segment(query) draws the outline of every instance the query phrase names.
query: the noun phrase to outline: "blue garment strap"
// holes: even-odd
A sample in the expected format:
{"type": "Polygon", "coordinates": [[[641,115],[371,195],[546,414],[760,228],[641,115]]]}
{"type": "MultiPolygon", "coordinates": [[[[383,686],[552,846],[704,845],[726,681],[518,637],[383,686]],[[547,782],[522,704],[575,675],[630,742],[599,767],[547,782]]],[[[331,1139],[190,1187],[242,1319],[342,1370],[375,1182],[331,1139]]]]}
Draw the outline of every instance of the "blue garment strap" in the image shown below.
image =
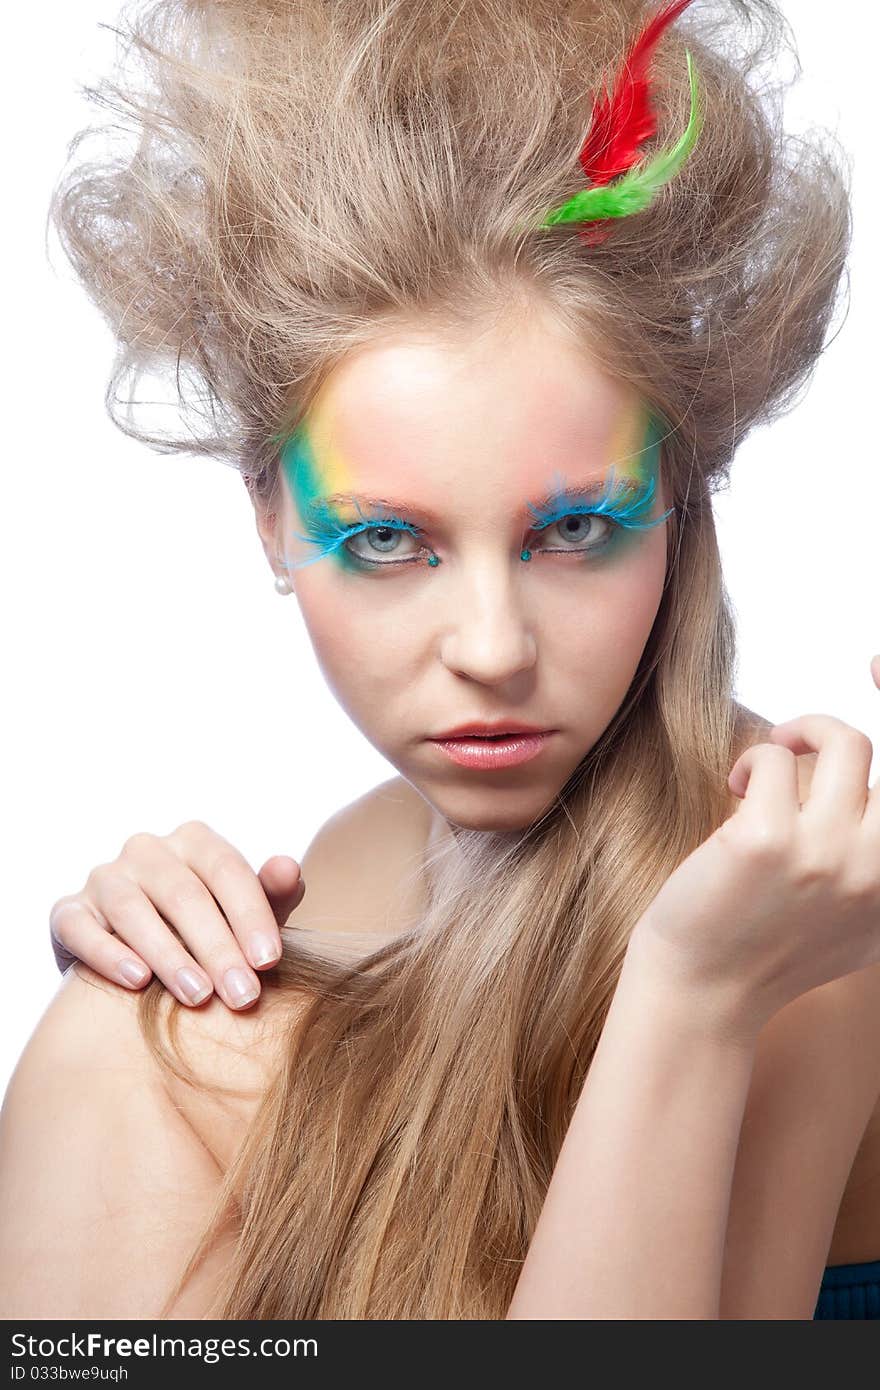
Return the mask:
{"type": "Polygon", "coordinates": [[[880,1319],[880,1260],[868,1262],[829,1266],[825,1270],[813,1319],[880,1319]]]}

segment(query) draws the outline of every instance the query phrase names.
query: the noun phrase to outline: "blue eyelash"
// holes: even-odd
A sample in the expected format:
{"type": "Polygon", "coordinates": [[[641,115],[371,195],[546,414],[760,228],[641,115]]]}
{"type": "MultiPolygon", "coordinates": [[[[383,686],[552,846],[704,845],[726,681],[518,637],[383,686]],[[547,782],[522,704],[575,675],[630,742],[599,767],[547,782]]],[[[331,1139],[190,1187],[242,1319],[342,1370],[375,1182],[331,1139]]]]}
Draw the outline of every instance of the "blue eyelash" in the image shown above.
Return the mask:
{"type": "MultiPolygon", "coordinates": [[[[558,488],[544,507],[536,508],[527,504],[534,521],[534,530],[542,530],[560,520],[573,515],[603,515],[624,529],[643,530],[662,524],[673,509],[652,521],[643,520],[650,511],[656,488],[654,478],[633,493],[632,483],[623,478],[615,484],[612,465],[603,495],[597,500],[578,502],[558,488]]],[[[362,522],[352,524],[343,522],[327,506],[314,506],[311,513],[313,535],[294,534],[305,543],[319,547],[318,553],[311,558],[287,565],[287,569],[297,569],[313,563],[342,546],[347,539],[363,531],[378,528],[408,531],[418,539],[425,534],[424,529],[405,519],[378,514],[366,516],[359,503],[353,503],[362,522]]],[[[371,561],[353,554],[352,559],[355,564],[379,568],[402,561],[371,561]]]]}
{"type": "Polygon", "coordinates": [[[619,526],[629,529],[649,529],[662,523],[673,509],[669,509],[660,517],[652,521],[642,520],[650,511],[656,488],[654,478],[633,493],[631,485],[625,478],[614,484],[614,466],[610,470],[604,493],[599,499],[580,502],[574,501],[559,489],[552,495],[548,504],[540,508],[527,504],[530,512],[535,519],[535,529],[540,530],[568,516],[575,515],[605,515],[619,526]],[[632,494],[628,503],[623,500],[628,493],[632,494]]]}
{"type": "MultiPolygon", "coordinates": [[[[385,517],[380,514],[367,516],[359,503],[352,503],[361,519],[361,523],[346,523],[341,521],[331,509],[325,506],[313,506],[310,515],[313,534],[308,536],[294,532],[298,539],[311,545],[319,547],[318,553],[311,558],[287,565],[288,569],[297,569],[313,563],[342,546],[347,539],[360,532],[378,527],[409,531],[418,538],[424,535],[424,530],[415,523],[395,517],[385,517]]],[[[357,556],[351,556],[353,562],[368,565],[372,563],[357,556]]],[[[377,561],[379,566],[395,562],[389,561],[377,561]]]]}

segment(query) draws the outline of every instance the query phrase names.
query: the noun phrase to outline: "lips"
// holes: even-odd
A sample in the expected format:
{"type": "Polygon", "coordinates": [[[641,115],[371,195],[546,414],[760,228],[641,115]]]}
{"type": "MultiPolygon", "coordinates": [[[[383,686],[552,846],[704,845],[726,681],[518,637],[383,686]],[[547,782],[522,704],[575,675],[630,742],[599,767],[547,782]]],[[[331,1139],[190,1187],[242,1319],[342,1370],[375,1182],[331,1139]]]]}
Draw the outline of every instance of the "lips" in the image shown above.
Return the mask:
{"type": "Polygon", "coordinates": [[[462,767],[483,771],[495,771],[516,766],[537,757],[553,736],[553,730],[525,733],[516,733],[494,738],[485,735],[475,736],[459,736],[453,739],[436,739],[430,740],[441,755],[462,767]]]}
{"type": "Polygon", "coordinates": [[[436,742],[469,737],[493,738],[502,735],[531,735],[548,733],[553,731],[543,727],[512,720],[491,722],[478,721],[460,725],[442,733],[430,737],[436,742]]]}

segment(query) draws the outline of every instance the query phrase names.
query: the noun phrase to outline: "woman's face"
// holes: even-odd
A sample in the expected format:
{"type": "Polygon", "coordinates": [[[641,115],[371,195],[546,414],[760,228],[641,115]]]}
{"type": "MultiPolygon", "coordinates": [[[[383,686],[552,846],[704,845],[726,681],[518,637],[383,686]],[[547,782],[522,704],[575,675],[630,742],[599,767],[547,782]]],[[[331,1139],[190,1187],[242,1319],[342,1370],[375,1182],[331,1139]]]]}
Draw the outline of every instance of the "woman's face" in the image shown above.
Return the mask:
{"type": "Polygon", "coordinates": [[[634,518],[653,522],[668,509],[649,417],[634,390],[601,372],[546,316],[491,330],[467,346],[400,336],[355,353],[334,371],[283,455],[283,501],[270,541],[283,557],[323,674],[342,706],[367,738],[447,821],[475,829],[502,831],[525,827],[543,813],[611,720],[629,688],[661,601],[667,562],[667,523],[647,529],[624,528],[584,509],[598,499],[557,494],[610,480],[655,493],[634,518]],[[464,723],[509,720],[552,730],[531,760],[508,766],[461,766],[430,739],[464,723]],[[541,516],[566,516],[540,529],[525,504],[554,495],[541,516]],[[383,500],[381,507],[343,500],[352,494],[383,500]],[[327,552],[341,532],[372,523],[327,552]]]}

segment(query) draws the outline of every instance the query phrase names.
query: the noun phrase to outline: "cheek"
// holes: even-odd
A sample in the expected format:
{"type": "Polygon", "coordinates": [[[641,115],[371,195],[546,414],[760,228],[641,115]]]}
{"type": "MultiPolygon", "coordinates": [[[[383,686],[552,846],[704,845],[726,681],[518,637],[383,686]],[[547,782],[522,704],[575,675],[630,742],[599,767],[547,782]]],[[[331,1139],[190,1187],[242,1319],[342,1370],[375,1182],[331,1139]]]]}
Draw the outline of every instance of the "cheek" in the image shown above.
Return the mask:
{"type": "Polygon", "coordinates": [[[666,572],[665,540],[661,537],[643,538],[615,563],[594,571],[584,583],[547,584],[544,596],[544,638],[553,642],[557,669],[567,669],[592,687],[615,688],[618,684],[629,685],[653,626],[661,602],[666,572]]]}
{"type": "MultiPolygon", "coordinates": [[[[344,654],[348,652],[356,659],[361,624],[356,621],[352,607],[340,601],[339,595],[333,593],[333,587],[321,582],[322,576],[308,576],[301,573],[295,577],[297,597],[304,622],[320,665],[325,674],[345,670],[344,654]]],[[[317,568],[327,561],[320,561],[317,568]]]]}
{"type": "Polygon", "coordinates": [[[626,574],[622,576],[616,611],[616,626],[622,640],[643,647],[649,635],[662,599],[666,574],[666,552],[665,539],[661,533],[651,538],[626,574]]]}
{"type": "Polygon", "coordinates": [[[396,649],[393,636],[389,639],[389,624],[379,615],[372,615],[368,604],[353,602],[350,590],[327,571],[318,575],[322,562],[314,567],[314,575],[302,570],[296,578],[297,600],[322,674],[339,703],[357,724],[380,707],[384,695],[407,678],[400,664],[407,654],[396,649]]]}

